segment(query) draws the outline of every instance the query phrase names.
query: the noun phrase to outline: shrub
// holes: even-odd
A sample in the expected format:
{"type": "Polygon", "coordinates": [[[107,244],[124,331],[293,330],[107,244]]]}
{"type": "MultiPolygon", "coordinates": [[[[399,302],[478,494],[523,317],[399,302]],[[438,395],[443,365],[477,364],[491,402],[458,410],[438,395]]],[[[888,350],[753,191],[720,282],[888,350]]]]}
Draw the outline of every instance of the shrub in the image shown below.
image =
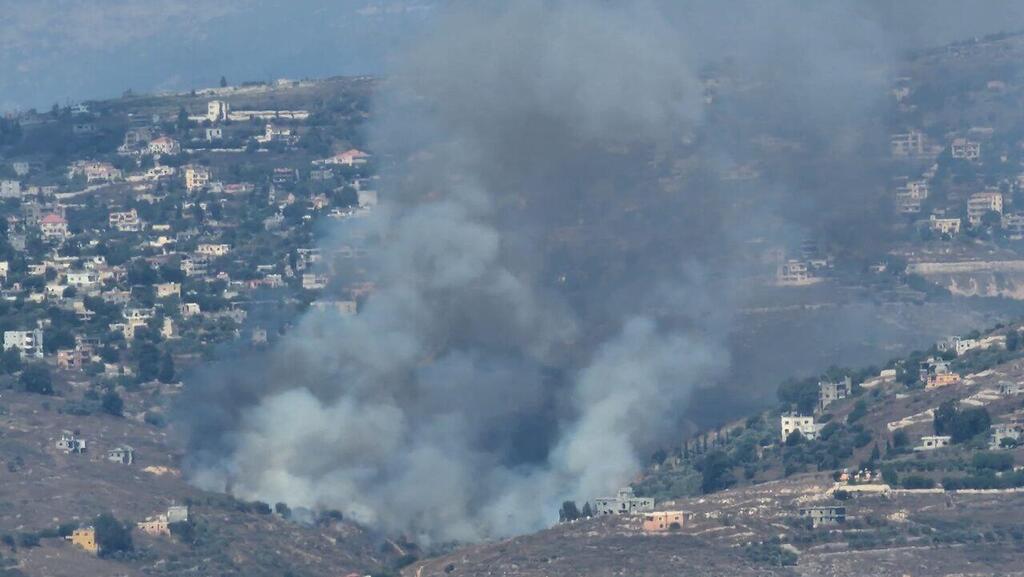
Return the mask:
{"type": "Polygon", "coordinates": [[[1012,454],[1008,453],[986,452],[975,453],[972,460],[973,467],[980,470],[1006,471],[1012,469],[1014,464],[1014,458],[1012,454]]]}
{"type": "Polygon", "coordinates": [[[935,487],[935,481],[930,478],[917,475],[911,475],[903,478],[902,486],[907,489],[929,489],[935,487]]]}
{"type": "Polygon", "coordinates": [[[100,548],[100,556],[109,556],[132,551],[134,547],[130,527],[116,519],[112,514],[106,513],[97,517],[93,523],[96,533],[96,541],[100,548]]]}
{"type": "Polygon", "coordinates": [[[101,406],[104,412],[114,416],[123,416],[124,403],[122,398],[115,391],[109,391],[103,395],[101,402],[101,406]]]}
{"type": "Polygon", "coordinates": [[[45,395],[49,395],[53,394],[52,378],[48,369],[42,365],[31,365],[23,370],[20,377],[20,381],[26,391],[32,393],[45,395]]]}
{"type": "Polygon", "coordinates": [[[160,428],[166,426],[166,419],[164,415],[159,412],[149,411],[144,414],[144,421],[148,424],[155,427],[160,428]]]}

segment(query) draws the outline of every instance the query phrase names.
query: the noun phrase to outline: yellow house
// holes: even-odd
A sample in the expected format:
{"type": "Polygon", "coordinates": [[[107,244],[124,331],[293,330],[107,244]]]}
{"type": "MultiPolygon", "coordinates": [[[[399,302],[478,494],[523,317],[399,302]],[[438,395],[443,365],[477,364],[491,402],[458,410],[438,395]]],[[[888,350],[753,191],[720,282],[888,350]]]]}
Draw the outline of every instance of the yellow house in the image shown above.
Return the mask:
{"type": "Polygon", "coordinates": [[[99,547],[96,541],[96,535],[94,527],[75,529],[69,538],[73,545],[79,546],[88,552],[94,554],[98,554],[99,547]]]}
{"type": "Polygon", "coordinates": [[[955,373],[939,373],[941,374],[930,375],[927,380],[926,385],[926,389],[932,389],[955,384],[960,383],[960,376],[955,373]]]}

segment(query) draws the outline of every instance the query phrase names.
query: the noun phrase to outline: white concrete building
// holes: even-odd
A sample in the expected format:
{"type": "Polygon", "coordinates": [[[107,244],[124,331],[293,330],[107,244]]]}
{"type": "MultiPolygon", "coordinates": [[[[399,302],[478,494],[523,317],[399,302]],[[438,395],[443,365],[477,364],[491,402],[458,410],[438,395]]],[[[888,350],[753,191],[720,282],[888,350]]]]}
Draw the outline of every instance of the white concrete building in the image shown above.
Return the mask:
{"type": "Polygon", "coordinates": [[[795,414],[783,414],[780,418],[781,436],[782,441],[785,441],[794,431],[798,431],[806,439],[816,439],[820,427],[814,421],[814,417],[795,414]]]}
{"type": "Polygon", "coordinates": [[[968,140],[965,138],[955,138],[951,145],[951,154],[954,159],[976,160],[980,158],[981,148],[981,143],[968,140]]]}
{"type": "Polygon", "coordinates": [[[19,180],[0,180],[0,198],[20,198],[22,194],[21,186],[19,180]]]}
{"type": "Polygon", "coordinates": [[[949,446],[951,443],[951,437],[943,435],[935,435],[931,436],[923,436],[919,445],[913,448],[914,451],[929,451],[949,446]]]}
{"type": "Polygon", "coordinates": [[[1002,215],[1003,209],[1003,195],[997,191],[988,191],[973,194],[969,197],[967,210],[968,214],[968,220],[972,227],[980,225],[985,214],[992,212],[1002,215]]]}
{"type": "Polygon", "coordinates": [[[43,347],[43,330],[37,329],[26,331],[4,331],[4,350],[17,349],[23,358],[43,358],[44,354],[43,347]]]}

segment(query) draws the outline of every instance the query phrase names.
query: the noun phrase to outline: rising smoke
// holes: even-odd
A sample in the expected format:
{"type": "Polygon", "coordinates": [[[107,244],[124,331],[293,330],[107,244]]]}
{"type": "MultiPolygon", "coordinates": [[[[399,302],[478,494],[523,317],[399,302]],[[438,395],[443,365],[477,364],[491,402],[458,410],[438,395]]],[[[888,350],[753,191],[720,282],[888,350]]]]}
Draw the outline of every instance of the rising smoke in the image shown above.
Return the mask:
{"type": "MultiPolygon", "coordinates": [[[[377,158],[397,161],[381,182],[382,205],[363,223],[340,222],[323,243],[324,252],[358,241],[369,244],[372,256],[360,266],[377,287],[354,318],[312,311],[268,354],[219,364],[192,379],[186,401],[191,419],[190,475],[198,485],[272,502],[339,509],[361,522],[428,541],[494,538],[547,526],[563,499],[585,500],[613,491],[638,473],[647,455],[671,434],[695,393],[720,381],[729,369],[729,334],[735,327],[733,312],[750,291],[740,252],[749,237],[783,238],[853,219],[879,227],[840,241],[852,251],[875,252],[886,221],[873,199],[883,191],[859,151],[879,135],[867,118],[884,94],[879,30],[859,15],[831,2],[826,10],[790,3],[741,3],[714,11],[671,3],[525,0],[455,3],[397,66],[378,98],[370,135],[377,158]],[[775,170],[755,185],[723,182],[722,173],[743,163],[751,138],[779,130],[804,147],[800,163],[780,153],[775,170]],[[733,97],[710,107],[706,99],[711,51],[733,81],[733,97]],[[723,14],[742,15],[765,23],[723,24],[723,14]],[[828,179],[806,173],[815,159],[830,172],[828,179]]],[[[332,271],[359,280],[349,265],[337,264],[332,271]]]]}

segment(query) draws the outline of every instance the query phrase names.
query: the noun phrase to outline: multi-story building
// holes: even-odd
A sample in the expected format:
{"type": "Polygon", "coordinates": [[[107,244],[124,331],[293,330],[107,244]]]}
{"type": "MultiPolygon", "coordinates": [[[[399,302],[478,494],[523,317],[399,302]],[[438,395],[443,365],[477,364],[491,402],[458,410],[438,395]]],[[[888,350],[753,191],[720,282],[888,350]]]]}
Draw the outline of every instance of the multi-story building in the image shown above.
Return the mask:
{"type": "Polygon", "coordinates": [[[628,515],[653,511],[655,503],[654,499],[649,497],[636,497],[632,487],[626,487],[620,489],[615,497],[605,497],[594,499],[594,515],[628,515]]]}
{"type": "Polygon", "coordinates": [[[19,351],[22,358],[43,358],[44,354],[43,343],[43,330],[38,328],[33,330],[23,331],[5,331],[3,348],[6,350],[15,349],[19,351]]]}
{"type": "Polygon", "coordinates": [[[895,195],[897,211],[903,214],[916,214],[921,212],[922,202],[929,197],[929,188],[926,180],[918,180],[914,181],[908,181],[897,189],[895,195]]]}
{"type": "Polygon", "coordinates": [[[790,414],[784,414],[780,417],[781,435],[782,440],[786,441],[792,433],[799,432],[802,437],[806,439],[816,439],[820,427],[814,421],[814,416],[806,416],[792,413],[790,414]]]}
{"type": "Polygon", "coordinates": [[[211,257],[219,257],[227,255],[230,251],[231,247],[227,244],[222,244],[205,243],[197,245],[196,254],[211,257]]]}
{"type": "Polygon", "coordinates": [[[1002,228],[1011,239],[1018,240],[1024,238],[1024,213],[1019,212],[1017,213],[1012,213],[1004,214],[1001,219],[1002,228]]]}
{"type": "Polygon", "coordinates": [[[99,283],[99,276],[97,272],[93,271],[69,271],[66,275],[66,281],[67,285],[77,288],[84,289],[88,289],[96,287],[99,283]]]}
{"type": "Polygon", "coordinates": [[[206,167],[195,165],[190,165],[185,168],[185,181],[186,187],[189,192],[196,192],[208,186],[211,177],[210,170],[206,167]]]}
{"type": "Polygon", "coordinates": [[[965,138],[955,138],[951,145],[951,154],[954,159],[976,160],[980,158],[981,150],[981,143],[968,140],[965,138]]]}
{"type": "Polygon", "coordinates": [[[818,406],[819,410],[823,410],[831,404],[839,400],[845,399],[852,395],[852,379],[846,376],[843,380],[836,382],[823,381],[819,382],[819,399],[818,406]]]}
{"type": "Polygon", "coordinates": [[[778,285],[785,286],[797,286],[813,284],[820,281],[820,278],[815,275],[807,262],[795,260],[789,260],[777,266],[776,281],[778,285]]]}
{"type": "Polygon", "coordinates": [[[931,231],[941,235],[951,236],[955,236],[959,234],[961,229],[961,218],[939,218],[935,215],[931,215],[928,224],[931,231]]]}
{"type": "Polygon", "coordinates": [[[923,155],[925,151],[924,135],[919,131],[911,131],[906,133],[894,134],[890,137],[891,152],[893,156],[902,157],[910,157],[923,155]]]}
{"type": "Polygon", "coordinates": [[[176,140],[166,136],[164,136],[151,140],[147,147],[149,154],[160,155],[175,155],[181,153],[181,146],[176,140]]]}
{"type": "Polygon", "coordinates": [[[108,223],[110,227],[121,232],[138,232],[142,229],[142,224],[137,212],[134,208],[127,211],[115,212],[108,213],[108,223]]]}
{"type": "Polygon", "coordinates": [[[967,209],[969,223],[973,226],[977,226],[981,224],[984,217],[987,213],[992,212],[1001,215],[1003,211],[1003,195],[997,191],[988,191],[973,194],[969,197],[967,209]]]}
{"type": "Polygon", "coordinates": [[[214,100],[208,103],[207,115],[207,120],[212,123],[214,123],[227,120],[230,110],[230,105],[226,101],[214,100]]]}
{"type": "Polygon", "coordinates": [[[47,240],[64,240],[69,237],[68,222],[60,215],[55,213],[51,213],[44,216],[40,221],[40,232],[43,238],[47,240]]]}

